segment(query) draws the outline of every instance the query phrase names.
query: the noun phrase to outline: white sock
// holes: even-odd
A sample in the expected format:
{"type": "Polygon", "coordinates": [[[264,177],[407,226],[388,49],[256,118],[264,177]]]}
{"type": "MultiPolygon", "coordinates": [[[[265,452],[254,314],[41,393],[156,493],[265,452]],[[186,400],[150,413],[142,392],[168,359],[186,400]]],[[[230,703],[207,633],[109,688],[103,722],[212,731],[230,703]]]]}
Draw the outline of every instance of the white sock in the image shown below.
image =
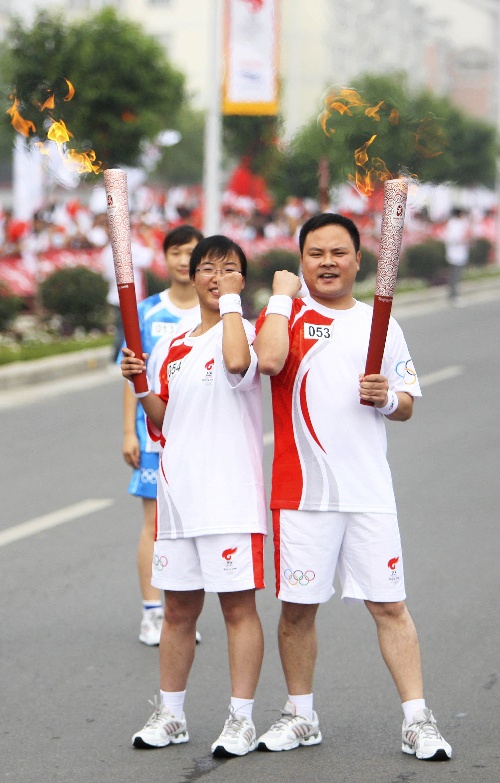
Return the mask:
{"type": "Polygon", "coordinates": [[[178,692],[167,692],[160,690],[162,706],[167,707],[174,716],[181,719],[183,715],[183,710],[186,691],[178,692]]]}
{"type": "Polygon", "coordinates": [[[402,707],[404,712],[405,721],[407,724],[413,722],[413,717],[416,712],[426,707],[425,699],[414,699],[402,703],[402,707]]]}
{"type": "Polygon", "coordinates": [[[149,600],[143,600],[142,602],[143,614],[151,610],[163,610],[163,605],[161,601],[149,600]]]}
{"type": "Polygon", "coordinates": [[[243,699],[235,697],[231,697],[231,706],[234,711],[234,713],[240,717],[245,717],[251,721],[252,719],[252,713],[254,701],[253,699],[243,699]]]}
{"type": "Polygon", "coordinates": [[[295,706],[296,714],[304,717],[310,720],[313,718],[313,693],[302,695],[288,695],[288,700],[295,706]]]}

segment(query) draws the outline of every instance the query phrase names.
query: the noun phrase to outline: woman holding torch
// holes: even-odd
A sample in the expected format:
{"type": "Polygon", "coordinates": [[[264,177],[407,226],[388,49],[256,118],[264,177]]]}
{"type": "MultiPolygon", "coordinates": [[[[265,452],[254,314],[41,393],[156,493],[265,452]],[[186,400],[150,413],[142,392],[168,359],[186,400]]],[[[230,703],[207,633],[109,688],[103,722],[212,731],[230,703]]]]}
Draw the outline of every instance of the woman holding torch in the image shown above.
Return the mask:
{"type": "Polygon", "coordinates": [[[302,284],[298,277],[286,271],[276,272],[269,307],[258,317],[255,347],[261,372],[271,376],[275,437],[271,503],[274,530],[277,596],[283,602],[278,634],[281,659],[288,688],[288,699],[282,715],[258,741],[260,750],[280,751],[322,742],[318,718],[313,709],[313,681],[317,649],[315,622],[318,606],[332,597],[334,576],[338,568],[344,601],[364,602],[376,624],[381,651],[400,696],[404,713],[401,750],[420,759],[450,759],[451,747],[442,737],[424,699],[419,644],[415,627],[406,606],[402,554],[392,481],[386,454],[385,418],[404,422],[412,416],[414,398],[420,396],[419,385],[402,331],[394,319],[389,319],[381,370],[364,373],[372,322],[372,308],[354,299],[353,288],[361,257],[359,231],[350,219],[327,212],[307,220],[299,234],[303,278],[310,295],[294,300],[302,284]]]}
{"type": "MultiPolygon", "coordinates": [[[[136,748],[152,748],[187,742],[189,738],[183,707],[188,677],[194,658],[196,625],[207,592],[217,592],[227,629],[232,703],[222,732],[211,748],[216,757],[245,755],[256,748],[256,733],[252,718],[252,707],[263,656],[263,634],[255,603],[255,590],[263,587],[263,546],[267,527],[263,473],[260,377],[253,348],[254,327],[242,318],[240,294],[246,275],[246,258],[240,247],[224,236],[215,236],[202,240],[191,253],[190,278],[200,303],[201,321],[195,328],[173,339],[161,371],[161,390],[159,396],[147,390],[136,393],[148,418],[150,433],[164,445],[160,466],[152,583],[165,594],[165,613],[160,642],[160,676],[161,702],[145,726],[132,737],[136,748]]],[[[121,373],[131,382],[144,372],[145,362],[125,347],[121,373]]]]}

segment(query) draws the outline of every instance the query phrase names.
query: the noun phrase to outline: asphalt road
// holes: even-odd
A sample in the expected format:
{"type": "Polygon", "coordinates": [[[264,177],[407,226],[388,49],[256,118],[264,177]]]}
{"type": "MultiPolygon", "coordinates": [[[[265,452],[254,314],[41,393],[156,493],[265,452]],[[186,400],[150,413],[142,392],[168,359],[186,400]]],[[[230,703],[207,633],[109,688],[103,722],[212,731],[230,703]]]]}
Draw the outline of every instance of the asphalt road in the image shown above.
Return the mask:
{"type": "MultiPolygon", "coordinates": [[[[324,740],[321,746],[277,754],[254,753],[238,760],[214,761],[208,752],[224,721],[229,698],[224,629],[215,596],[208,596],[199,626],[204,638],[197,651],[186,703],[191,742],[151,752],[133,750],[129,739],[152,712],[148,701],[158,689],[157,650],[144,647],[137,640],[140,612],[134,560],[141,507],[125,493],[129,470],[121,461],[120,380],[110,371],[0,397],[1,473],[0,557],[2,596],[0,607],[0,779],[14,783],[122,783],[159,780],[169,783],[217,782],[262,783],[342,781],[348,783],[496,783],[500,778],[500,630],[497,605],[499,590],[497,516],[499,504],[498,451],[498,390],[500,383],[498,336],[500,301],[470,300],[462,310],[429,305],[399,316],[425,391],[411,422],[388,424],[390,451],[404,545],[408,603],[419,630],[424,662],[427,699],[455,753],[451,762],[439,764],[419,761],[400,752],[401,712],[396,692],[379,655],[372,621],[363,607],[343,607],[337,596],[319,612],[320,651],[315,692],[324,740]]],[[[274,640],[279,605],[273,596],[271,544],[267,542],[267,590],[258,595],[267,647],[254,715],[258,731],[265,730],[287,700],[274,640]]],[[[266,469],[269,474],[272,445],[266,437],[266,469]]],[[[266,404],[266,433],[270,430],[270,413],[266,404]]]]}

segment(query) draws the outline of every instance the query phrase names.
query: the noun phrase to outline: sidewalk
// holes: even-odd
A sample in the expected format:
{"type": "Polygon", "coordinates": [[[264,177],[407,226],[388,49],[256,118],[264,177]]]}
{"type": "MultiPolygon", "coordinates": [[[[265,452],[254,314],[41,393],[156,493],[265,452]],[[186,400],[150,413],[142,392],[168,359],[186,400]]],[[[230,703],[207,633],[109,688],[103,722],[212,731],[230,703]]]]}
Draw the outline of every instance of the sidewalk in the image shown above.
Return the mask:
{"type": "MultiPolygon", "coordinates": [[[[111,363],[112,345],[95,349],[90,349],[28,362],[17,362],[0,367],[0,391],[10,391],[61,379],[100,371],[108,374],[110,380],[119,377],[119,371],[111,363]]],[[[395,295],[392,312],[396,318],[404,318],[449,308],[446,285],[412,292],[395,295]]],[[[476,302],[500,299],[500,275],[475,281],[464,281],[461,285],[461,295],[464,305],[472,304],[476,302]]]]}
{"type": "Polygon", "coordinates": [[[111,367],[112,346],[105,346],[99,348],[83,350],[30,361],[16,362],[9,364],[0,367],[0,390],[5,391],[64,378],[111,367]]]}

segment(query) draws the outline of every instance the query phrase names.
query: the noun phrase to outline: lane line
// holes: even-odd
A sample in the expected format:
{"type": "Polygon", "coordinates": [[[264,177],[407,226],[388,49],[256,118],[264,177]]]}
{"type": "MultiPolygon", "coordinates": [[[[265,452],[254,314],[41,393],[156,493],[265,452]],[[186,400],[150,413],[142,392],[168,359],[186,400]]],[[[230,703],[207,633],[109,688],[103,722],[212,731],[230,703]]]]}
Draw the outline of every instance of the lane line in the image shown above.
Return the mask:
{"type": "Polygon", "coordinates": [[[437,383],[455,378],[461,375],[465,369],[463,366],[455,365],[449,366],[441,369],[424,375],[418,378],[421,386],[422,387],[426,387],[437,383]]]}
{"type": "Polygon", "coordinates": [[[274,443],[274,435],[273,431],[270,431],[263,434],[263,443],[264,447],[271,445],[274,443]]]}
{"type": "Polygon", "coordinates": [[[112,499],[88,499],[17,525],[8,528],[0,532],[0,548],[14,542],[65,523],[96,512],[113,505],[115,501],[112,499]]]}
{"type": "Polygon", "coordinates": [[[23,386],[0,391],[0,412],[14,408],[21,407],[70,393],[83,391],[95,388],[103,385],[122,381],[122,377],[116,373],[116,368],[112,366],[101,370],[94,370],[87,375],[80,373],[74,376],[41,383],[36,383],[31,386],[23,386]]]}
{"type": "MultiPolygon", "coordinates": [[[[463,374],[465,368],[462,366],[456,365],[452,365],[419,377],[420,387],[427,387],[437,383],[455,378],[463,374]]],[[[272,431],[270,431],[263,434],[263,443],[264,447],[270,446],[274,444],[274,435],[272,431]]]]}

